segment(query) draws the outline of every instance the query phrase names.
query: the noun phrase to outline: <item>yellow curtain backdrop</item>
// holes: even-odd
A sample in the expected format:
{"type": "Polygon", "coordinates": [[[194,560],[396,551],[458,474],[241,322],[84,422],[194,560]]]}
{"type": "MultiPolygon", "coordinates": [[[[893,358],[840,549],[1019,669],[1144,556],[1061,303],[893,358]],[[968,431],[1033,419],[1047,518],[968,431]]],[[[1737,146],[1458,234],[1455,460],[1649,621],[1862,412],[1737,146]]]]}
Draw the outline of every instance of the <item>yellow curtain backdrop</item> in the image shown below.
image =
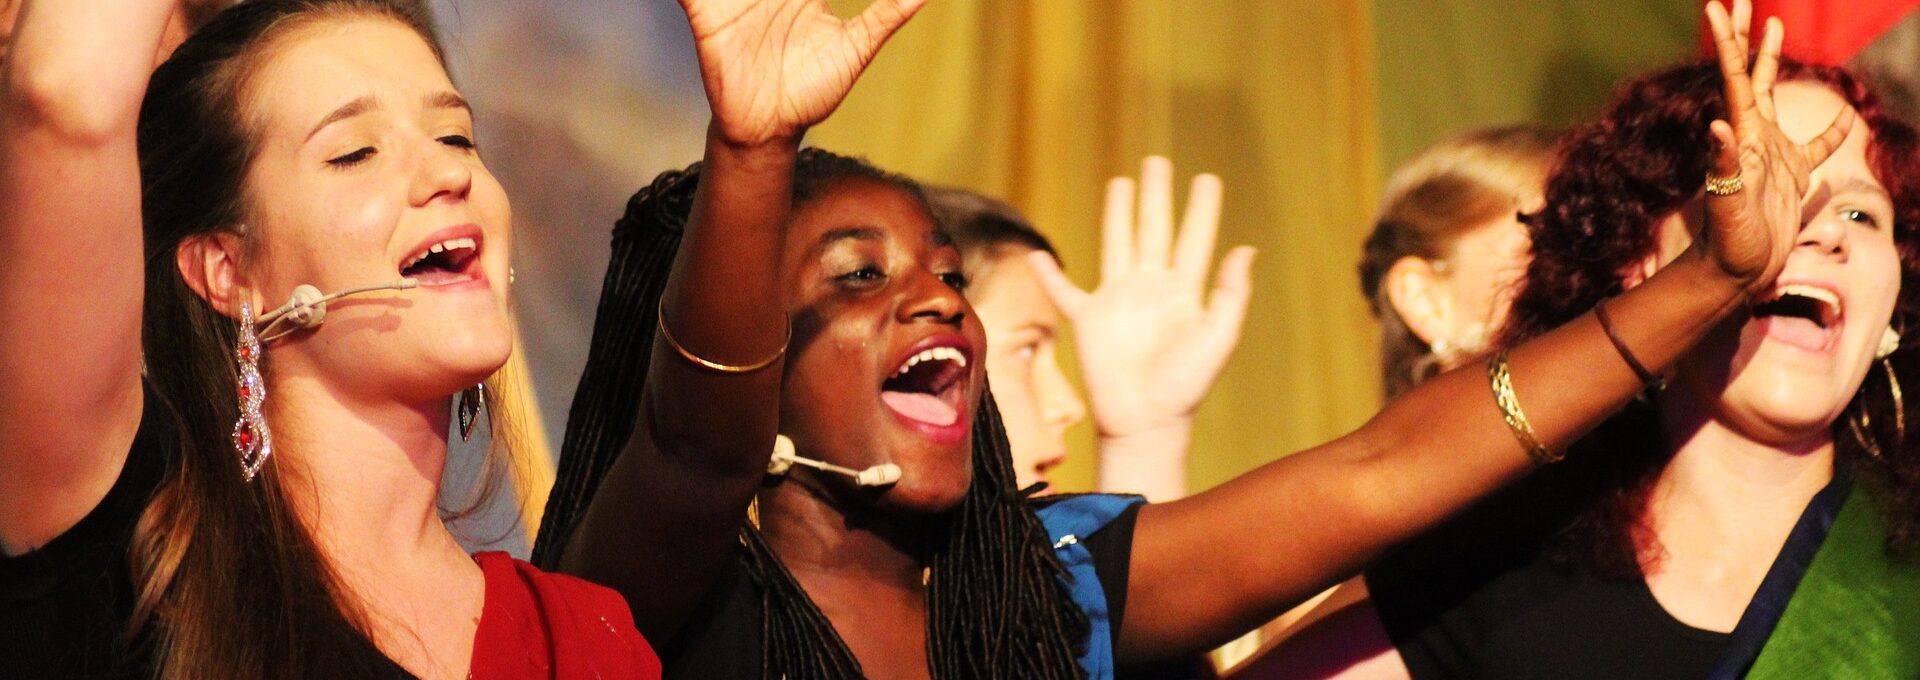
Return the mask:
{"type": "MultiPolygon", "coordinates": [[[[1357,290],[1355,267],[1375,201],[1379,171],[1370,3],[1360,0],[1251,2],[1220,0],[935,0],[889,44],[840,110],[810,135],[811,145],[865,156],[881,166],[931,182],[973,188],[1011,201],[1056,242],[1075,281],[1089,287],[1097,281],[1099,205],[1106,177],[1136,173],[1142,155],[1167,154],[1182,177],[1201,171],[1217,172],[1226,184],[1226,209],[1220,244],[1252,244],[1260,248],[1252,306],[1241,348],[1200,414],[1189,472],[1194,490],[1202,490],[1291,451],[1320,443],[1361,424],[1378,406],[1374,327],[1357,290]]],[[[1091,429],[1083,424],[1072,436],[1072,453],[1056,478],[1063,490],[1090,490],[1094,467],[1091,429]]],[[[833,0],[836,11],[848,16],[865,6],[865,0],[833,0]]]]}

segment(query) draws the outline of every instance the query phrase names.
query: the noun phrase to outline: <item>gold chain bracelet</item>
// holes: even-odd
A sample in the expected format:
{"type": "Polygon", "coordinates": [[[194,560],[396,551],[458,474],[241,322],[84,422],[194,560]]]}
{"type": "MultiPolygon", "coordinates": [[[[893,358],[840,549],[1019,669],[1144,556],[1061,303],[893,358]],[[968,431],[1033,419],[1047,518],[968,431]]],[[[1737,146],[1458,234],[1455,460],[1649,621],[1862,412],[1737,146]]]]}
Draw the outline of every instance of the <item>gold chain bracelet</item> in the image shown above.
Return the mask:
{"type": "Polygon", "coordinates": [[[1510,430],[1536,465],[1545,465],[1557,462],[1563,458],[1563,454],[1557,453],[1540,443],[1517,398],[1512,385],[1507,352],[1502,350],[1495,353],[1489,360],[1488,369],[1491,386],[1496,401],[1510,430]]]}
{"type": "Polygon", "coordinates": [[[787,327],[786,336],[779,349],[770,356],[760,361],[743,365],[731,365],[707,360],[693,353],[678,342],[670,331],[666,322],[663,304],[657,306],[657,320],[661,335],[672,348],[682,357],[688,361],[707,369],[722,373],[735,374],[753,372],[767,367],[779,360],[785,355],[791,340],[792,328],[790,322],[787,327]]]}

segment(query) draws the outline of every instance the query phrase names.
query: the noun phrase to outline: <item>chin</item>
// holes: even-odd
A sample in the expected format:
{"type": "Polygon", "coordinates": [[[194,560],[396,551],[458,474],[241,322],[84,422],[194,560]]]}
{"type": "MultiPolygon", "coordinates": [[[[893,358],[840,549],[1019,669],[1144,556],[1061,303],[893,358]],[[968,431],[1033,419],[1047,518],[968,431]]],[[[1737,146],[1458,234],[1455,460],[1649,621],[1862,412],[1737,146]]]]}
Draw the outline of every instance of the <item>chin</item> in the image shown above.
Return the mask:
{"type": "Polygon", "coordinates": [[[881,498],[879,505],[895,510],[918,515],[937,515],[957,509],[965,500],[969,487],[964,485],[956,486],[950,483],[930,484],[913,484],[913,472],[904,473],[902,482],[889,489],[881,498]]]}
{"type": "Polygon", "coordinates": [[[1723,419],[1748,438],[1770,446],[1789,447],[1830,436],[1833,424],[1850,402],[1850,394],[1836,394],[1836,387],[1826,380],[1817,385],[1797,380],[1773,380],[1764,385],[1743,385],[1737,382],[1723,396],[1717,409],[1723,419]]]}

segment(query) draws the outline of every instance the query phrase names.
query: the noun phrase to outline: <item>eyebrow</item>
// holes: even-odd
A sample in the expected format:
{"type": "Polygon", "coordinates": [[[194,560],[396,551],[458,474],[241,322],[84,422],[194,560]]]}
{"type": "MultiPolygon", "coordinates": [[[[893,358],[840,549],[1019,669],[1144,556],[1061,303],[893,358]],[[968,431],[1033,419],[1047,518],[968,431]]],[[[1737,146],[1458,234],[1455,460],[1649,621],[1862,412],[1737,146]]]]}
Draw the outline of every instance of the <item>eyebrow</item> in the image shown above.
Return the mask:
{"type": "Polygon", "coordinates": [[[314,126],[307,137],[309,141],[322,130],[333,124],[365,113],[379,106],[379,100],[370,94],[355,99],[330,113],[314,126]]]}
{"type": "Polygon", "coordinates": [[[450,91],[442,91],[431,95],[426,98],[426,104],[428,108],[446,108],[466,110],[471,115],[472,108],[467,100],[457,93],[450,91]]]}
{"type": "Polygon", "coordinates": [[[879,228],[868,226],[859,226],[834,229],[826,232],[817,241],[812,250],[817,253],[841,241],[852,240],[879,242],[884,240],[884,234],[879,228]]]}
{"type": "Polygon", "coordinates": [[[1834,195],[1855,194],[1863,193],[1883,198],[1891,202],[1892,198],[1889,191],[1862,177],[1852,176],[1841,182],[1831,190],[1834,195]]]}
{"type": "MultiPolygon", "coordinates": [[[[380,100],[372,95],[364,95],[336,109],[320,121],[310,132],[306,139],[311,139],[329,125],[358,116],[378,108],[381,104],[380,100]]],[[[457,93],[450,91],[440,91],[425,97],[425,103],[428,108],[448,109],[458,109],[471,113],[471,105],[467,100],[457,93]]]]}

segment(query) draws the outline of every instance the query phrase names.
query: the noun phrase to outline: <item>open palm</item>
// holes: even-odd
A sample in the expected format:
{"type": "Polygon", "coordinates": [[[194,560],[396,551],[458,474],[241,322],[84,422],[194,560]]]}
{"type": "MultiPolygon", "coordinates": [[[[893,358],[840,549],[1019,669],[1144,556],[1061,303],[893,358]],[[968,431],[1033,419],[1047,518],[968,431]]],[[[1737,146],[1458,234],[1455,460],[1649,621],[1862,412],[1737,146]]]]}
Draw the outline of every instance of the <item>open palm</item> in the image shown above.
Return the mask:
{"type": "Polygon", "coordinates": [[[1221,185],[1217,177],[1202,174],[1194,179],[1186,212],[1176,240],[1173,227],[1172,168],[1167,159],[1155,157],[1143,162],[1136,232],[1134,183],[1122,177],[1109,184],[1103,231],[1101,282],[1091,293],[1077,289],[1048,255],[1038,254],[1031,261],[1047,293],[1072,325],[1096,424],[1102,438],[1123,437],[1139,431],[1178,423],[1190,418],[1219,375],[1238,342],[1250,294],[1251,247],[1238,247],[1224,258],[1210,301],[1205,289],[1220,217],[1221,185]]]}
{"type": "Polygon", "coordinates": [[[797,138],[807,127],[824,119],[839,105],[881,45],[923,5],[926,0],[877,0],[857,17],[843,20],[830,12],[824,0],[681,0],[694,34],[705,87],[719,134],[729,142],[746,145],[797,138]]]}

